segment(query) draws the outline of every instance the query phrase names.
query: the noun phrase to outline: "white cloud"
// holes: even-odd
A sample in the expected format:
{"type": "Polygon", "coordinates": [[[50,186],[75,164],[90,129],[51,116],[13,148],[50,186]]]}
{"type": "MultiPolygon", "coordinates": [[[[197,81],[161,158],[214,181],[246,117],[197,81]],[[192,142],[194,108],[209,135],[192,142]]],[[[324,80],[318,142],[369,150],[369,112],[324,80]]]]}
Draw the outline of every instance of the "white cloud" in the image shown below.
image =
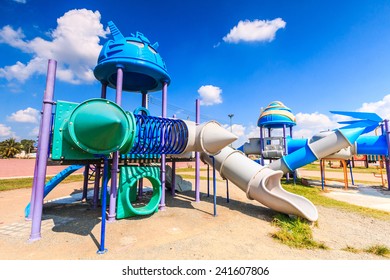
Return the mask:
{"type": "Polygon", "coordinates": [[[11,127],[9,127],[5,125],[0,123],[0,140],[3,140],[8,138],[15,137],[15,133],[12,131],[11,127]]]}
{"type": "Polygon", "coordinates": [[[241,124],[232,124],[231,128],[230,125],[224,123],[223,127],[237,136],[238,136],[238,139],[233,143],[233,147],[237,148],[241,146],[246,142],[248,142],[250,138],[258,138],[259,136],[259,128],[255,126],[251,125],[252,126],[246,127],[241,124]]]}
{"type": "Polygon", "coordinates": [[[240,41],[249,42],[264,42],[266,41],[271,42],[275,37],[276,32],[281,28],[285,28],[286,23],[282,18],[278,18],[271,20],[259,20],[257,19],[253,21],[246,20],[244,21],[239,21],[239,23],[231,29],[229,33],[222,39],[228,43],[239,43],[240,41]]]}
{"type": "Polygon", "coordinates": [[[17,112],[11,114],[11,116],[9,116],[6,118],[10,121],[26,123],[38,123],[40,115],[40,112],[33,108],[29,107],[26,109],[17,111],[17,112]]]}
{"type": "Polygon", "coordinates": [[[375,102],[367,103],[363,103],[363,105],[356,111],[360,112],[372,112],[378,114],[381,118],[386,119],[390,119],[390,94],[385,96],[384,96],[382,100],[375,102]]]}
{"type": "Polygon", "coordinates": [[[13,1],[18,3],[25,4],[27,3],[27,0],[13,0],[13,1]]]}
{"type": "Polygon", "coordinates": [[[30,41],[26,40],[23,31],[19,28],[16,30],[8,25],[0,29],[0,43],[4,43],[21,50],[23,52],[32,54],[32,59],[26,63],[18,61],[13,65],[7,66],[0,68],[0,77],[7,79],[8,81],[17,80],[22,83],[35,74],[46,74],[47,64],[47,59],[53,59],[58,61],[57,75],[58,79],[72,84],[89,83],[95,81],[92,69],[96,66],[97,58],[101,49],[99,42],[100,38],[104,38],[107,33],[100,22],[101,16],[99,11],[92,11],[84,9],[79,10],[75,9],[67,12],[61,17],[57,19],[57,27],[50,34],[51,40],[47,40],[37,37],[30,41]]]}
{"type": "Polygon", "coordinates": [[[198,92],[200,96],[200,105],[210,106],[211,105],[218,104],[222,103],[222,99],[221,95],[222,91],[220,88],[212,85],[203,85],[205,86],[201,86],[198,90],[198,92]]]}
{"type": "Polygon", "coordinates": [[[296,120],[297,126],[293,128],[293,138],[309,138],[315,134],[322,131],[331,130],[341,126],[336,122],[337,117],[330,118],[326,115],[316,112],[314,113],[298,113],[294,116],[296,116],[296,120]]]}
{"type": "Polygon", "coordinates": [[[37,138],[39,134],[39,126],[34,127],[30,132],[29,135],[30,136],[34,138],[37,138]]]}

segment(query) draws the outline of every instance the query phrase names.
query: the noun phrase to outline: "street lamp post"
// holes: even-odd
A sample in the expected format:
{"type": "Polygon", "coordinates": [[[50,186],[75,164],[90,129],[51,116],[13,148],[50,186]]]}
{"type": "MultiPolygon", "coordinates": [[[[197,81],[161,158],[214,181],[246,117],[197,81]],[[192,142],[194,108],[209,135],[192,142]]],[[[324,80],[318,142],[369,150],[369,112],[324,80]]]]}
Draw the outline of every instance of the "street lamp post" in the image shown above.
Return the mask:
{"type": "MultiPolygon", "coordinates": [[[[230,120],[230,130],[232,134],[232,117],[235,115],[233,114],[228,114],[228,116],[230,120]]],[[[232,144],[229,145],[232,147],[232,144]]]]}

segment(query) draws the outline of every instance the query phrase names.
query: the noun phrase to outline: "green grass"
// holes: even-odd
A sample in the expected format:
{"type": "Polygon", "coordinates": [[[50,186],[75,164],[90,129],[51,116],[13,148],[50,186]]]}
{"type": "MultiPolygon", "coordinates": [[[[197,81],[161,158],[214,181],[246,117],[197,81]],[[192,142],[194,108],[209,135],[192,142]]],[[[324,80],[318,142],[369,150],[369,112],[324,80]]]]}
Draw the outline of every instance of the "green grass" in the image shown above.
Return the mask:
{"type": "Polygon", "coordinates": [[[283,188],[288,191],[305,197],[310,200],[313,204],[326,207],[339,209],[344,211],[356,213],[366,216],[375,218],[383,220],[390,220],[390,216],[388,212],[369,208],[364,207],[355,205],[345,202],[332,199],[325,196],[323,191],[318,187],[305,186],[297,182],[296,185],[282,183],[283,188]]]}
{"type": "Polygon", "coordinates": [[[348,245],[346,247],[341,249],[341,250],[349,252],[354,253],[356,254],[361,252],[362,251],[358,249],[348,245]]]}
{"type": "MultiPolygon", "coordinates": [[[[32,187],[33,179],[34,178],[17,178],[15,179],[0,179],[0,191],[13,190],[13,189],[30,188],[32,187]]],[[[75,174],[77,175],[72,175],[66,178],[63,182],[65,183],[69,183],[74,182],[83,181],[83,175],[81,174],[75,174]]],[[[45,178],[47,183],[53,176],[45,178]]]]}
{"type": "MultiPolygon", "coordinates": [[[[373,173],[380,174],[380,170],[378,167],[374,167],[370,166],[368,168],[362,167],[355,167],[351,170],[353,170],[353,173],[373,173]]],[[[302,167],[300,169],[320,172],[320,165],[318,164],[313,163],[302,167]]],[[[342,167],[334,168],[330,168],[326,163],[325,166],[325,175],[327,171],[334,172],[343,172],[343,168],[342,167]]],[[[348,166],[348,175],[350,171],[348,166]]],[[[383,169],[384,174],[385,173],[385,169],[383,169]]]]}
{"type": "Polygon", "coordinates": [[[386,257],[390,257],[390,250],[387,246],[378,244],[377,245],[373,245],[367,248],[363,249],[359,249],[349,246],[347,246],[341,250],[347,251],[353,253],[359,253],[364,252],[372,254],[379,256],[386,257]]]}
{"type": "MultiPolygon", "coordinates": [[[[187,168],[178,168],[176,169],[176,173],[185,172],[195,172],[195,168],[189,167],[187,168]]],[[[205,168],[200,168],[200,171],[207,171],[207,169],[205,168]]]]}
{"type": "Polygon", "coordinates": [[[289,216],[282,214],[277,214],[274,218],[272,224],[280,229],[271,235],[274,238],[286,245],[293,248],[306,249],[328,249],[328,247],[322,242],[315,241],[313,238],[312,231],[310,225],[304,220],[298,217],[290,218],[289,216]]]}
{"type": "Polygon", "coordinates": [[[364,249],[364,253],[365,252],[373,254],[384,257],[390,257],[390,250],[387,246],[377,244],[379,245],[374,245],[369,247],[366,249],[364,249]]]}
{"type": "MultiPolygon", "coordinates": [[[[176,174],[179,175],[184,179],[195,179],[195,175],[187,174],[176,174]]],[[[200,176],[200,180],[207,180],[207,177],[205,176],[200,176]]],[[[217,180],[217,181],[221,182],[224,180],[218,179],[217,180]]],[[[212,178],[210,175],[210,180],[212,180],[212,178]]]]}
{"type": "MultiPolygon", "coordinates": [[[[362,184],[372,186],[381,186],[383,185],[379,182],[368,181],[362,180],[356,180],[355,178],[354,182],[356,186],[357,182],[358,184],[362,184]]],[[[339,178],[332,178],[326,177],[326,180],[324,181],[330,181],[339,182],[344,184],[344,180],[339,178]]],[[[310,180],[312,180],[321,181],[321,177],[319,175],[318,177],[314,176],[306,176],[303,178],[310,180]]],[[[350,180],[347,181],[351,182],[350,180]]],[[[385,173],[384,176],[386,176],[385,173]]]]}

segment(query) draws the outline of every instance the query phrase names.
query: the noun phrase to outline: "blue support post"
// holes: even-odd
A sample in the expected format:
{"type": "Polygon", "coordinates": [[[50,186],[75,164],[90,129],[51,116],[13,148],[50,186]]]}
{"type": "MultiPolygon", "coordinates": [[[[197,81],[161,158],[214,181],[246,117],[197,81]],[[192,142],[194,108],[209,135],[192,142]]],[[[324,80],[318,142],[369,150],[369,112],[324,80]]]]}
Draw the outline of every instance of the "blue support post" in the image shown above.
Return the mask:
{"type": "Polygon", "coordinates": [[[211,166],[207,165],[207,197],[211,196],[210,195],[210,167],[211,166]]]}
{"type": "Polygon", "coordinates": [[[105,248],[105,236],[106,216],[106,198],[107,194],[108,174],[108,161],[107,157],[104,157],[104,168],[103,177],[102,196],[102,200],[101,204],[102,210],[102,214],[101,235],[100,249],[96,252],[99,254],[103,254],[108,251],[105,248]]]}
{"type": "Polygon", "coordinates": [[[323,165],[323,161],[321,158],[320,162],[320,166],[321,178],[321,182],[322,190],[324,190],[324,169],[325,167],[323,165]]]}
{"type": "Polygon", "coordinates": [[[353,174],[351,161],[349,159],[347,163],[348,164],[350,169],[350,173],[352,184],[353,185],[355,185],[354,182],[353,174]]]}
{"type": "Polygon", "coordinates": [[[231,202],[230,201],[229,194],[229,184],[227,178],[226,180],[226,184],[227,198],[227,203],[231,202]]]}
{"type": "Polygon", "coordinates": [[[211,155],[213,167],[213,197],[214,213],[214,217],[218,216],[217,215],[216,202],[216,179],[215,162],[215,158],[212,156],[211,155]]]}

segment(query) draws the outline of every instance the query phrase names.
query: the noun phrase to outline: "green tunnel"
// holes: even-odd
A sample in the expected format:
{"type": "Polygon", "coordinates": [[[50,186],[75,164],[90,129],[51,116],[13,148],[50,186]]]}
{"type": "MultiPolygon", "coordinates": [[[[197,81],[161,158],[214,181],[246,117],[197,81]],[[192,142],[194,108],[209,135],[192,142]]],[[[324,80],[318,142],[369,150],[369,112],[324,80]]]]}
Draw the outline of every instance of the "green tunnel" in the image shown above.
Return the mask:
{"type": "Polygon", "coordinates": [[[161,194],[160,167],[142,166],[124,166],[120,168],[120,183],[117,195],[117,211],[116,218],[119,219],[141,215],[149,215],[158,211],[158,206],[161,199],[161,194]],[[134,207],[133,204],[137,197],[137,183],[141,178],[146,178],[152,183],[153,193],[152,197],[146,205],[142,207],[134,207]]]}

